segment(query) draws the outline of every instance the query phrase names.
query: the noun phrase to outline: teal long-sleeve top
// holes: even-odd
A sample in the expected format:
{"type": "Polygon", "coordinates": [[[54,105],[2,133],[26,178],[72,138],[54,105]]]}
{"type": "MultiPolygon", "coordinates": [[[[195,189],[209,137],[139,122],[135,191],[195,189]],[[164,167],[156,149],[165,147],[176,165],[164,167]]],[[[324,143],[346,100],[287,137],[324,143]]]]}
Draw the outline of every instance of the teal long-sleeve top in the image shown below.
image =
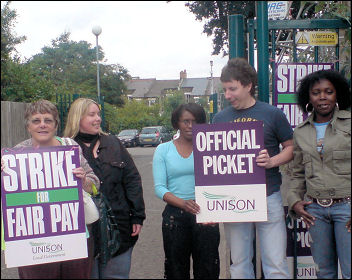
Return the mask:
{"type": "Polygon", "coordinates": [[[165,193],[170,192],[179,198],[186,200],[195,199],[195,187],[194,168],[193,151],[188,158],[184,158],[179,154],[172,140],[171,141],[158,145],[154,153],[153,160],[153,171],[155,194],[162,200],[165,193]]]}

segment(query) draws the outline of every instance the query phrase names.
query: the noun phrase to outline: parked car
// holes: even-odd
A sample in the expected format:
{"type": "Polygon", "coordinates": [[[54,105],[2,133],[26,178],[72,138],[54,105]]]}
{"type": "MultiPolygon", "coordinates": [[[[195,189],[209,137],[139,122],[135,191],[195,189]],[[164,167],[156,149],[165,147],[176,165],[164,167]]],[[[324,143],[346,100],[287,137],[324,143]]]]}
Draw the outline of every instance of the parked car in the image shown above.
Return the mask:
{"type": "Polygon", "coordinates": [[[154,126],[150,127],[143,127],[139,136],[139,141],[141,148],[145,145],[149,145],[156,146],[161,143],[169,141],[173,138],[170,132],[165,127],[161,126],[154,126]]]}
{"type": "Polygon", "coordinates": [[[139,139],[138,134],[139,136],[139,131],[136,129],[125,129],[127,130],[122,130],[117,136],[122,143],[125,147],[134,147],[139,145],[139,139]]]}

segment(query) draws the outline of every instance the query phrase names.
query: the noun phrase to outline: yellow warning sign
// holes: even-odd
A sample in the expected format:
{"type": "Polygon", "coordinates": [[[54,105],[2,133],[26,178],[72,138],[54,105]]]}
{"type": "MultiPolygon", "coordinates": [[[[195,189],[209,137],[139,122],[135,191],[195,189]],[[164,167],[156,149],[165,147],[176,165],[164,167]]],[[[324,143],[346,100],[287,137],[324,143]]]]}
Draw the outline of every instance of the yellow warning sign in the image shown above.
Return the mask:
{"type": "Polygon", "coordinates": [[[296,44],[302,44],[306,45],[306,44],[308,45],[309,43],[307,39],[304,34],[303,32],[297,41],[296,44]]]}
{"type": "Polygon", "coordinates": [[[327,32],[322,31],[318,32],[309,32],[309,41],[311,46],[333,46],[337,45],[338,41],[338,34],[335,32],[327,32]]]}
{"type": "Polygon", "coordinates": [[[308,31],[306,32],[297,32],[296,36],[295,41],[297,45],[301,45],[320,46],[333,46],[337,45],[338,41],[338,35],[336,32],[322,31],[308,31]]]}

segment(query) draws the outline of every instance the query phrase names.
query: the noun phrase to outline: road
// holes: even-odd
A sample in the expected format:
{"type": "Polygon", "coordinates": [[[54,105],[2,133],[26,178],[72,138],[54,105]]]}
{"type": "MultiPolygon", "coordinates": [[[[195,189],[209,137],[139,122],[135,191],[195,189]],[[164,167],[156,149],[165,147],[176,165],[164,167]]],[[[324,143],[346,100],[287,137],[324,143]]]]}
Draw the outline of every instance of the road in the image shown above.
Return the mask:
{"type": "MultiPolygon", "coordinates": [[[[151,147],[137,147],[133,148],[128,148],[140,173],[142,178],[144,198],[146,209],[146,219],[138,241],[133,251],[130,279],[163,279],[164,253],[163,248],[161,228],[161,216],[165,203],[155,196],[154,192],[152,170],[152,159],[155,148],[151,147]]],[[[226,247],[222,224],[220,225],[221,233],[221,242],[219,247],[221,268],[220,271],[220,279],[229,279],[228,266],[229,268],[229,252],[226,247]]],[[[1,279],[18,279],[17,268],[6,269],[4,262],[4,255],[1,251],[1,279]]]]}

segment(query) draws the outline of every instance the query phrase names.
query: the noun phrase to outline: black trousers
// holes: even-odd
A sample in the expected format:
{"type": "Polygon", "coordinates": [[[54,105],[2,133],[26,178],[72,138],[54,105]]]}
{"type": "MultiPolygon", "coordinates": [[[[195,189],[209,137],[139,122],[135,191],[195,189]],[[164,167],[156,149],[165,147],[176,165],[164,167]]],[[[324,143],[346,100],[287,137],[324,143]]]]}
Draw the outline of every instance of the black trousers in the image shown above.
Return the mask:
{"type": "Polygon", "coordinates": [[[163,218],[162,229],[164,250],[165,254],[165,273],[164,277],[167,279],[190,279],[190,258],[192,255],[193,265],[193,271],[194,279],[218,279],[220,270],[220,262],[218,249],[220,241],[219,224],[207,225],[197,224],[195,215],[184,211],[179,208],[167,204],[162,214],[163,218]]]}

